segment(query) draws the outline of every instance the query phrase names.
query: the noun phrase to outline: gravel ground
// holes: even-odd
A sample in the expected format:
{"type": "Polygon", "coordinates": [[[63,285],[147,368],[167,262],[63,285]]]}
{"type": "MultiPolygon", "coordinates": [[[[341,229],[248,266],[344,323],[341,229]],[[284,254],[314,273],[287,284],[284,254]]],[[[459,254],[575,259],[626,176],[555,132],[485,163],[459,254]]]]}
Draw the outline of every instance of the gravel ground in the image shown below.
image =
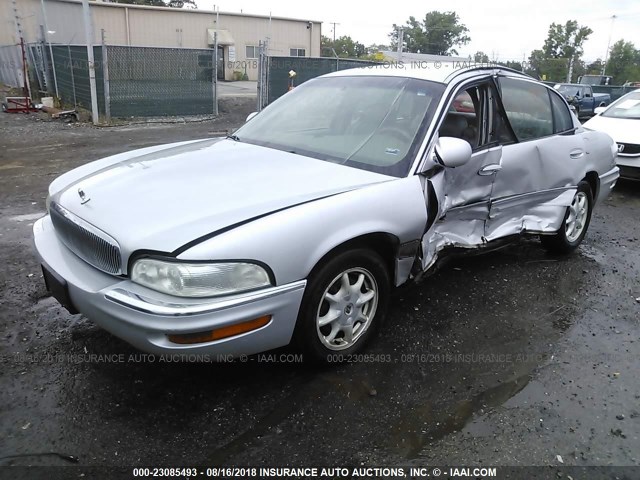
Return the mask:
{"type": "Polygon", "coordinates": [[[397,290],[382,334],[369,349],[370,360],[316,370],[291,360],[293,353],[284,348],[272,355],[257,356],[242,364],[169,364],[151,360],[79,315],[70,315],[46,294],[31,240],[31,224],[43,213],[47,185],[58,175],[85,162],[122,151],[161,143],[212,136],[239,125],[253,105],[239,102],[217,120],[183,124],[134,125],[104,128],[47,121],[40,115],[0,115],[0,259],[4,267],[0,272],[0,465],[67,465],[70,454],[82,465],[361,465],[601,465],[638,466],[640,462],[640,320],[640,230],[638,226],[640,191],[638,184],[620,182],[611,197],[596,210],[587,239],[576,253],[567,257],[549,257],[535,240],[527,240],[498,252],[455,261],[421,283],[397,290]],[[113,362],[89,355],[124,355],[125,362],[113,362]]]}

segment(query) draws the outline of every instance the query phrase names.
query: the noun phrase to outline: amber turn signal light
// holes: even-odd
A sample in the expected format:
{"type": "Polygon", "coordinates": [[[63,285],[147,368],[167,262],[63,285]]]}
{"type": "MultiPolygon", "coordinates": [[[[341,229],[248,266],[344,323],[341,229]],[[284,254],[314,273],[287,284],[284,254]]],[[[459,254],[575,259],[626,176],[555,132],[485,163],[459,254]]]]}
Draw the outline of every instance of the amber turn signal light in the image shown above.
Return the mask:
{"type": "Polygon", "coordinates": [[[271,315],[267,315],[255,319],[228,326],[208,331],[185,334],[172,334],[167,336],[170,341],[177,344],[188,344],[205,343],[230,337],[258,329],[268,324],[271,319],[271,315]]]}

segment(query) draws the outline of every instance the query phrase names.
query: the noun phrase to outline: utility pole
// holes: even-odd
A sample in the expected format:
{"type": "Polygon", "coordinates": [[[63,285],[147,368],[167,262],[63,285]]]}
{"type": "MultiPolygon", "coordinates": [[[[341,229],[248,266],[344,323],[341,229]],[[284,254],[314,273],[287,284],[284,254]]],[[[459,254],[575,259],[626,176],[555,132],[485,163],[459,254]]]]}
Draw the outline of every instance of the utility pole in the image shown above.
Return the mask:
{"type": "Polygon", "coordinates": [[[400,62],[402,58],[403,46],[403,41],[404,31],[403,27],[399,27],[398,32],[397,52],[398,58],[396,59],[400,62]]]}
{"type": "Polygon", "coordinates": [[[616,20],[616,15],[612,15],[611,19],[611,23],[608,41],[607,48],[605,55],[605,59],[603,65],[602,74],[604,77],[606,70],[606,68],[608,60],[609,53],[612,34],[615,18],[616,20]]]}
{"type": "Polygon", "coordinates": [[[99,124],[95,70],[93,46],[93,31],[91,19],[91,13],[89,7],[88,0],[82,0],[84,21],[86,40],[89,77],[91,101],[92,119],[93,124],[95,125],[99,124]]]}
{"type": "Polygon", "coordinates": [[[333,25],[333,41],[335,45],[336,37],[336,25],[340,25],[340,23],[333,22],[329,22],[329,24],[333,25]]]}

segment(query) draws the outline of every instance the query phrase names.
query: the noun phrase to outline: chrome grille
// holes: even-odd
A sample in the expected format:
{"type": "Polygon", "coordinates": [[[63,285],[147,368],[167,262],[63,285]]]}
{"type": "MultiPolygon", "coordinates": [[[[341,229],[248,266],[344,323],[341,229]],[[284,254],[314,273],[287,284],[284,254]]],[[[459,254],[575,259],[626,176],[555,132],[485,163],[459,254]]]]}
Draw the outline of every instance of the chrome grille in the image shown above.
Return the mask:
{"type": "Polygon", "coordinates": [[[633,156],[640,155],[640,144],[636,144],[622,143],[618,142],[618,154],[624,156],[624,155],[633,156]]]}
{"type": "Polygon", "coordinates": [[[115,240],[108,235],[84,221],[53,201],[50,206],[50,216],[58,236],[65,245],[84,261],[109,274],[121,274],[121,258],[119,246],[115,240]]]}

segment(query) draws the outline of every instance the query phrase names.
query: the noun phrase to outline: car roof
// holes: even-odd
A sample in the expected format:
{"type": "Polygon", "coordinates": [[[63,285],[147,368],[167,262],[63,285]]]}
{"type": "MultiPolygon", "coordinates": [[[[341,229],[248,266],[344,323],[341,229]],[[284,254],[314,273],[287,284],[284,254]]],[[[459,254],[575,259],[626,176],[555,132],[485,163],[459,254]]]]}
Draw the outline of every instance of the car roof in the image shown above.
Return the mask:
{"type": "Polygon", "coordinates": [[[395,63],[394,62],[344,70],[334,72],[324,75],[324,77],[353,76],[387,76],[413,78],[432,81],[442,83],[450,83],[459,78],[471,78],[474,76],[480,76],[487,73],[504,74],[511,76],[517,76],[531,80],[537,80],[530,76],[516,70],[500,66],[464,67],[459,67],[463,62],[429,62],[422,66],[414,66],[409,64],[395,63]]]}

